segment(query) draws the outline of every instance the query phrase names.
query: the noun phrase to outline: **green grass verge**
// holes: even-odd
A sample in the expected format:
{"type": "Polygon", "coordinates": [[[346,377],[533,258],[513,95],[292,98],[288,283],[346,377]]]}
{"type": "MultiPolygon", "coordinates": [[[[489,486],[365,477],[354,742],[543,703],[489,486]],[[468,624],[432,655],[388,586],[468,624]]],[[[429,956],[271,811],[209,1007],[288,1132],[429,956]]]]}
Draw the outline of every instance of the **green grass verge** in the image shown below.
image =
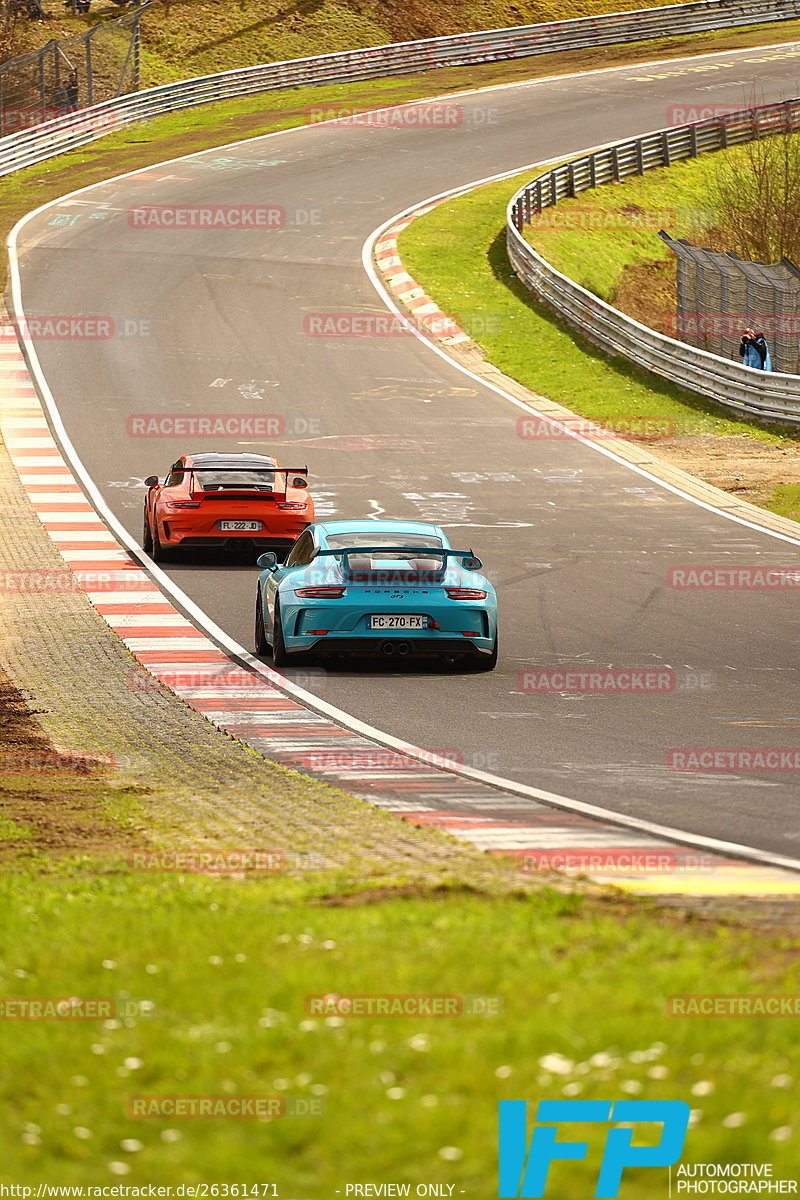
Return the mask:
{"type": "MultiPolygon", "coordinates": [[[[795,973],[783,941],[752,931],[707,925],[627,901],[605,902],[545,891],[523,898],[493,899],[458,892],[334,905],[322,900],[336,888],[321,878],[244,883],[189,877],[81,876],[58,879],[20,874],[0,881],[0,992],[5,997],[105,997],[132,1002],[121,1018],[99,1021],[0,1022],[4,1069],[0,1086],[1,1182],[35,1183],[136,1183],[276,1182],[281,1195],[327,1200],[347,1181],[453,1182],[472,1196],[496,1194],[496,1101],[502,1098],[686,1098],[699,1111],[685,1150],[685,1159],[772,1160],[777,1176],[798,1162],[796,1144],[780,1139],[797,1114],[786,1071],[796,1057],[794,1023],[775,1019],[685,1019],[666,1016],[668,996],[695,992],[780,993],[796,991],[795,973]],[[326,1116],[261,1123],[247,1120],[133,1119],[127,1115],[130,1095],[281,1095],[325,1099],[326,1116]],[[492,1017],[310,1019],[304,997],[329,993],[499,995],[503,1013],[492,1017]],[[735,1131],[722,1123],[733,1113],[745,1113],[735,1131]]],[[[586,1163],[556,1169],[562,1200],[582,1200],[592,1193],[600,1146],[586,1163]]],[[[625,1200],[666,1194],[666,1172],[643,1171],[625,1177],[625,1200]]]]}
{"type": "Polygon", "coordinates": [[[510,198],[531,176],[531,171],[446,202],[415,220],[399,237],[399,250],[405,267],[438,304],[469,332],[495,366],[522,384],[592,420],[624,428],[626,422],[641,419],[670,422],[676,434],[746,434],[765,443],[786,444],[800,436],[721,414],[714,405],[661,381],[621,359],[607,357],[561,323],[547,307],[535,301],[510,268],[505,248],[505,208],[510,198]]]}
{"type": "MultiPolygon", "coordinates": [[[[666,168],[660,168],[634,179],[589,190],[542,213],[525,232],[526,240],[559,270],[611,304],[626,270],[646,263],[674,261],[674,256],[657,235],[662,228],[675,238],[683,237],[696,242],[714,223],[714,212],[709,206],[708,189],[716,171],[717,155],[710,154],[666,168]]],[[[741,147],[728,152],[732,160],[743,157],[741,147]]]]}
{"type": "Polygon", "coordinates": [[[13,842],[24,841],[30,838],[32,834],[32,830],[27,826],[4,815],[0,814],[0,842],[13,842]]]}
{"type": "Polygon", "coordinates": [[[795,520],[800,521],[800,485],[782,485],[777,488],[769,506],[772,511],[779,515],[795,520]]]}

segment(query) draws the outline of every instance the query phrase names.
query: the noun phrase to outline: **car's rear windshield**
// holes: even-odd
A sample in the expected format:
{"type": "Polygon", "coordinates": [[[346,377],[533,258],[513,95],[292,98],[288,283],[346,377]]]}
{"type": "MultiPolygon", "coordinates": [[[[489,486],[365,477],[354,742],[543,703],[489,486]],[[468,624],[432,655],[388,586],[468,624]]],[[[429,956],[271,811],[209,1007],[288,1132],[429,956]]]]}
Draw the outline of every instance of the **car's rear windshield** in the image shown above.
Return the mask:
{"type": "Polygon", "coordinates": [[[255,468],[251,470],[226,471],[225,468],[196,470],[194,476],[198,487],[204,490],[239,488],[249,489],[256,488],[274,491],[275,471],[268,468],[255,468]]]}
{"type": "MultiPolygon", "coordinates": [[[[395,533],[365,532],[327,534],[328,547],[333,550],[366,547],[391,547],[408,546],[433,549],[442,549],[442,540],[437,536],[400,531],[395,533]]],[[[388,558],[399,557],[395,554],[386,554],[388,558]]]]}

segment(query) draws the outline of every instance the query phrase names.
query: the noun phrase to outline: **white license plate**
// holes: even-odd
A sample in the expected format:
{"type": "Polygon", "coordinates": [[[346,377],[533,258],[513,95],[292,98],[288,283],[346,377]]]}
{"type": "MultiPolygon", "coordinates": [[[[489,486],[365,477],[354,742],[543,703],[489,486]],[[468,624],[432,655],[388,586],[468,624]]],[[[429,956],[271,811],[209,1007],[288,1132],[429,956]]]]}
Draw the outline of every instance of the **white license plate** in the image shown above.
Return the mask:
{"type": "Polygon", "coordinates": [[[263,524],[259,521],[253,520],[219,520],[218,525],[219,531],[249,532],[253,532],[261,530],[263,524]]]}
{"type": "Polygon", "coordinates": [[[369,629],[391,629],[414,630],[428,628],[428,619],[425,615],[403,614],[383,614],[379,615],[370,615],[369,620],[369,629]]]}

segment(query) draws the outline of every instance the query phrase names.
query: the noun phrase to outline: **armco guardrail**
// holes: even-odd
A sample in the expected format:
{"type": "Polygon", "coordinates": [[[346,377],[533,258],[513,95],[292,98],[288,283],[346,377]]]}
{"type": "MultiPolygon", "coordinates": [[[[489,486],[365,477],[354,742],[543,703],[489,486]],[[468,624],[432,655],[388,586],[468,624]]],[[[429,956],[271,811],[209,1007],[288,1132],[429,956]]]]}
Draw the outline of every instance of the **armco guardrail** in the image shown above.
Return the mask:
{"type": "Polygon", "coordinates": [[[800,98],[763,106],[715,119],[656,132],[637,139],[621,142],[544,173],[514,195],[507,212],[507,248],[512,267],[525,285],[569,323],[605,351],[624,357],[658,376],[736,410],[765,419],[800,423],[800,376],[757,371],[661,334],[626,316],[554,268],[524,239],[522,232],[542,210],[596,186],[613,182],[707,152],[715,151],[784,130],[800,131],[800,98]]]}
{"type": "Polygon", "coordinates": [[[475,64],[574,49],[762,23],[777,22],[800,17],[800,0],[698,0],[698,2],[542,24],[408,42],[262,65],[188,80],[122,97],[40,125],[34,129],[0,139],[0,176],[81,146],[123,125],[185,108],[234,97],[325,83],[354,81],[444,67],[475,64]]]}

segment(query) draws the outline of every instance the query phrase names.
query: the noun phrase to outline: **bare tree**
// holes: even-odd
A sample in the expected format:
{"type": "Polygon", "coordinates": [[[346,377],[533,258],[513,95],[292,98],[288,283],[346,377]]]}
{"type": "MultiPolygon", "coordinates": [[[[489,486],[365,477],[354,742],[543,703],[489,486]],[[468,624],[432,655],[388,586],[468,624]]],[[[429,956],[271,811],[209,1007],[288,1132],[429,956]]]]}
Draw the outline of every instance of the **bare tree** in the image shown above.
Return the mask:
{"type": "Polygon", "coordinates": [[[787,127],[784,114],[776,109],[776,119],[767,121],[763,136],[728,154],[717,155],[716,169],[710,190],[716,213],[717,240],[746,260],[771,263],[785,257],[800,263],[800,133],[787,127]]]}

